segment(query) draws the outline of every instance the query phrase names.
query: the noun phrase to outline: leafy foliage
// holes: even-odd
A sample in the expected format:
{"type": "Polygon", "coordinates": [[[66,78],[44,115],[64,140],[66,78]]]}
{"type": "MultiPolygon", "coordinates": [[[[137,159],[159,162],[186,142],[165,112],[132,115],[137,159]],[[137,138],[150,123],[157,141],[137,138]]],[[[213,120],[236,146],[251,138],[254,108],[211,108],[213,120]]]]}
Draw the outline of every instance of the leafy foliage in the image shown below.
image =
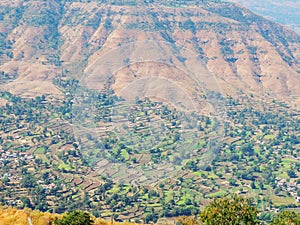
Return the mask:
{"type": "Polygon", "coordinates": [[[188,216],[183,216],[185,217],[181,217],[179,218],[179,222],[184,225],[200,225],[202,224],[200,220],[192,216],[186,217],[188,216]]]}
{"type": "Polygon", "coordinates": [[[286,211],[281,211],[277,216],[273,218],[270,224],[271,225],[299,225],[300,223],[300,216],[295,213],[296,212],[286,211]]]}
{"type": "Polygon", "coordinates": [[[55,224],[58,225],[92,225],[94,221],[93,221],[88,213],[81,211],[74,211],[69,213],[68,213],[61,219],[55,219],[55,224]]]}
{"type": "Polygon", "coordinates": [[[204,224],[211,225],[219,224],[226,225],[236,225],[240,224],[251,225],[255,225],[260,224],[257,217],[258,215],[258,211],[256,207],[252,206],[249,199],[245,199],[234,194],[232,198],[227,198],[225,197],[220,199],[216,199],[207,206],[200,214],[200,220],[204,222],[204,224]]]}

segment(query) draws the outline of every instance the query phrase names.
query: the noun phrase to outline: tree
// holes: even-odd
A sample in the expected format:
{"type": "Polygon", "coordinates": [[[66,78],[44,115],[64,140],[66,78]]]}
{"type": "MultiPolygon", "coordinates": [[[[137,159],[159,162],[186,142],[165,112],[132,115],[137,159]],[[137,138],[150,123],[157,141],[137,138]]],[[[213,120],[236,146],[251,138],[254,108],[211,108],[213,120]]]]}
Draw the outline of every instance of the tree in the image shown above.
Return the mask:
{"type": "Polygon", "coordinates": [[[199,215],[200,219],[204,224],[209,225],[221,224],[224,225],[237,225],[241,224],[248,225],[256,225],[260,224],[258,220],[258,212],[257,208],[252,206],[249,199],[245,199],[234,194],[230,199],[225,197],[218,199],[214,199],[199,215]]]}
{"type": "Polygon", "coordinates": [[[151,221],[155,223],[156,223],[158,219],[157,215],[153,213],[149,213],[148,215],[147,213],[144,219],[144,222],[147,223],[151,222],[151,221]]]}
{"type": "Polygon", "coordinates": [[[241,149],[243,153],[244,154],[248,155],[252,155],[254,154],[254,150],[253,145],[252,143],[247,143],[243,145],[242,145],[241,149]]]}
{"type": "Polygon", "coordinates": [[[55,222],[56,225],[92,225],[94,221],[93,221],[88,213],[76,210],[77,211],[70,212],[63,216],[63,218],[61,219],[56,218],[54,222],[55,222]]]}
{"type": "Polygon", "coordinates": [[[288,171],[288,176],[291,178],[297,178],[297,173],[296,175],[295,171],[291,170],[288,171]]]}
{"type": "Polygon", "coordinates": [[[32,188],[36,186],[36,181],[33,175],[31,174],[27,174],[25,175],[24,175],[21,181],[22,188],[23,187],[28,188],[32,188]]]}
{"type": "Polygon", "coordinates": [[[299,225],[300,223],[300,216],[295,213],[296,212],[287,211],[283,211],[278,214],[278,215],[273,218],[270,224],[271,225],[299,225]]]}
{"type": "Polygon", "coordinates": [[[32,205],[30,199],[26,197],[21,197],[21,199],[20,199],[22,203],[21,209],[22,208],[26,208],[24,207],[31,208],[32,208],[32,205]]]}
{"type": "Polygon", "coordinates": [[[4,185],[8,185],[10,181],[9,177],[8,176],[4,176],[2,180],[4,184],[4,185]]]}
{"type": "Polygon", "coordinates": [[[230,186],[237,186],[237,181],[235,179],[231,178],[230,177],[229,182],[230,186]]]}

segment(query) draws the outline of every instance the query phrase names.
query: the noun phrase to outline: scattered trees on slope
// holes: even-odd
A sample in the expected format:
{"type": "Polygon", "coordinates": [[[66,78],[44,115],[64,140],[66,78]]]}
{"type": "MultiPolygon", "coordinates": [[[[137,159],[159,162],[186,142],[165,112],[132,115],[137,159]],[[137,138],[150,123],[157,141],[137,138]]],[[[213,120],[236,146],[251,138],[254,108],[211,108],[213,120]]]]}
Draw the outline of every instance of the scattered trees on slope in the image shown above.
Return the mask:
{"type": "MultiPolygon", "coordinates": [[[[258,216],[259,212],[257,208],[251,204],[250,200],[241,197],[234,195],[230,197],[223,197],[218,199],[214,199],[209,205],[205,207],[203,211],[201,211],[198,217],[181,217],[179,220],[180,224],[185,225],[217,225],[215,224],[224,225],[258,225],[262,224],[258,216]]],[[[283,211],[278,214],[272,218],[270,225],[300,225],[300,216],[294,212],[290,211],[283,211]]]]}

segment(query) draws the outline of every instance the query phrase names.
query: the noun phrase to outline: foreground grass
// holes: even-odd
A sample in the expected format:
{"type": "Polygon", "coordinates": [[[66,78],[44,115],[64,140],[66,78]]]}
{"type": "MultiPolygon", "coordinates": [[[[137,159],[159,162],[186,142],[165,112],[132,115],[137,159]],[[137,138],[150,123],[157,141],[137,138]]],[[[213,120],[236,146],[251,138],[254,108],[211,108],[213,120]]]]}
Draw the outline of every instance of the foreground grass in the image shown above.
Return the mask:
{"type": "MultiPolygon", "coordinates": [[[[56,217],[61,219],[64,215],[57,214],[53,214],[46,212],[35,211],[28,209],[20,210],[15,208],[9,207],[0,207],[0,225],[28,225],[30,224],[28,219],[29,217],[33,225],[47,225],[54,224],[52,223],[56,217]]],[[[94,217],[95,223],[94,221],[94,225],[110,225],[111,223],[110,221],[106,221],[102,219],[95,219],[94,217]]],[[[135,225],[132,223],[118,223],[114,222],[113,224],[118,225],[135,225]]]]}

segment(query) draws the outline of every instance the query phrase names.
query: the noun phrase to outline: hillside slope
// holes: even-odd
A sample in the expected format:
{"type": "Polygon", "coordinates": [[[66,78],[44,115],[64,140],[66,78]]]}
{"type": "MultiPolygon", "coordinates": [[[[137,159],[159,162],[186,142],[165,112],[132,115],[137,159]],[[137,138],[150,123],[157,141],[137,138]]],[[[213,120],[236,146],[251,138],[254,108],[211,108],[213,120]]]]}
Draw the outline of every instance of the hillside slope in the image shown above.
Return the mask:
{"type": "Polygon", "coordinates": [[[259,14],[264,16],[272,20],[286,25],[295,30],[296,32],[300,33],[300,2],[296,0],[288,0],[290,1],[282,0],[270,0],[262,2],[261,1],[253,0],[247,0],[249,1],[241,0],[232,0],[232,2],[237,2],[259,14]]]}
{"type": "Polygon", "coordinates": [[[195,214],[213,198],[236,193],[252,198],[266,219],[279,208],[299,209],[300,143],[299,111],[292,106],[299,106],[300,38],[296,33],[236,5],[217,1],[186,1],[84,0],[13,1],[1,0],[0,5],[0,175],[0,204],[60,213],[76,209],[89,210],[94,216],[107,219],[114,218],[121,221],[155,221],[159,218],[195,214]]]}
{"type": "MultiPolygon", "coordinates": [[[[235,94],[242,89],[245,93],[274,94],[276,98],[289,97],[291,101],[295,102],[299,101],[300,69],[300,38],[297,34],[231,3],[223,3],[211,1],[206,1],[199,3],[192,1],[172,1],[165,3],[158,1],[151,3],[141,3],[134,1],[126,1],[122,4],[115,0],[109,4],[96,1],[29,1],[19,0],[14,2],[8,1],[0,1],[1,21],[0,26],[1,36],[0,45],[1,51],[0,66],[5,84],[3,88],[26,96],[30,96],[42,93],[60,95],[59,91],[52,83],[53,78],[60,77],[75,77],[79,79],[85,74],[98,69],[95,63],[107,52],[121,45],[125,45],[129,42],[138,42],[153,41],[159,43],[163,41],[176,48],[185,47],[201,57],[201,61],[211,74],[215,76],[224,94],[235,94]]],[[[151,68],[155,69],[159,66],[142,64],[138,68],[143,74],[151,68]]],[[[120,76],[124,78],[125,71],[114,74],[116,82],[120,76]]],[[[125,74],[125,79],[129,79],[125,74]]]]}

